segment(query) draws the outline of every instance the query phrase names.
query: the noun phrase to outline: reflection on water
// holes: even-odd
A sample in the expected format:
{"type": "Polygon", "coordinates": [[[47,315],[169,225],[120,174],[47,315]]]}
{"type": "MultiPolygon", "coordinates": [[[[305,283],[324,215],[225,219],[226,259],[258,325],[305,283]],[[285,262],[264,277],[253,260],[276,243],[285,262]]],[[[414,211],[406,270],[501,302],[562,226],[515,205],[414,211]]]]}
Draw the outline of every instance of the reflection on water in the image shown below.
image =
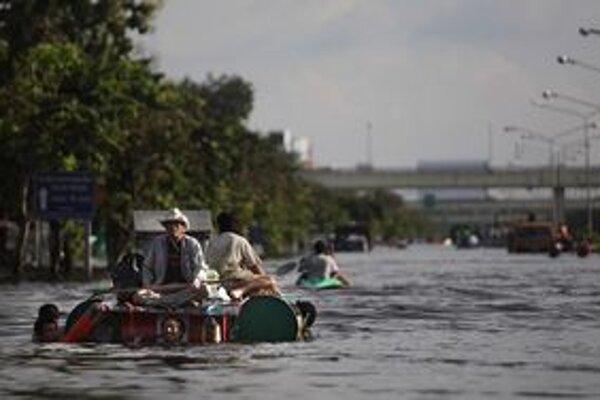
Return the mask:
{"type": "Polygon", "coordinates": [[[400,398],[423,399],[551,398],[600,399],[600,346],[597,338],[600,325],[600,263],[597,254],[584,259],[566,255],[553,260],[543,255],[508,255],[504,250],[462,250],[416,245],[405,250],[377,248],[371,254],[339,253],[338,258],[357,286],[345,291],[306,292],[293,288],[293,274],[280,278],[280,284],[292,295],[307,297],[316,304],[319,312],[312,342],[250,345],[227,344],[178,348],[129,348],[118,345],[42,345],[30,343],[31,325],[40,304],[53,301],[66,311],[98,287],[108,287],[107,281],[88,284],[25,284],[1,287],[0,334],[0,398],[26,398],[131,399],[153,398],[214,399],[295,399],[314,398],[329,399],[400,398]]]}

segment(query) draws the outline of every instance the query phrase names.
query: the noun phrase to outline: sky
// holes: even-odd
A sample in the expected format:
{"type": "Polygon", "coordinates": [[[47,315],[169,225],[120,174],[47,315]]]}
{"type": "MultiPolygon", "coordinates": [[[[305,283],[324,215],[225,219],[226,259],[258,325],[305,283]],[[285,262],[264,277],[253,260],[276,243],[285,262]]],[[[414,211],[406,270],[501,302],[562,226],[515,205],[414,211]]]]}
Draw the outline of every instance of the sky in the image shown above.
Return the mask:
{"type": "MultiPolygon", "coordinates": [[[[595,109],[567,99],[579,99],[600,105],[600,72],[578,65],[562,65],[557,62],[558,55],[566,55],[589,66],[600,66],[600,35],[580,36],[579,27],[600,28],[600,0],[166,0],[155,21],[155,30],[140,42],[140,51],[155,58],[156,68],[174,80],[188,78],[201,83],[210,75],[237,75],[252,84],[256,102],[247,126],[261,132],[288,130],[294,136],[309,138],[312,143],[314,164],[319,167],[349,168],[368,163],[377,168],[415,168],[419,162],[440,162],[487,161],[493,166],[547,165],[552,149],[545,140],[522,139],[524,129],[553,138],[564,163],[582,164],[582,130],[558,139],[561,133],[583,124],[572,112],[591,114],[595,109]],[[549,88],[562,96],[545,104],[570,110],[571,114],[531,104],[542,100],[542,93],[549,88]],[[518,126],[522,131],[506,132],[505,126],[518,126]]],[[[600,140],[592,140],[591,163],[600,164],[600,140]]]]}

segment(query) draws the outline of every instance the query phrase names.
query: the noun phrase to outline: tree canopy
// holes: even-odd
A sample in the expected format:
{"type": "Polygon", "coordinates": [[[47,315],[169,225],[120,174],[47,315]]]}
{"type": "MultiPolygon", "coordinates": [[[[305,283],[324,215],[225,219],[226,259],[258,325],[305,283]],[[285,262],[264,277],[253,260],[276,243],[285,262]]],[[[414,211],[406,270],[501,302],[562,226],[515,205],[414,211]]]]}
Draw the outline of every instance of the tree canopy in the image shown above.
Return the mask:
{"type": "Polygon", "coordinates": [[[133,210],[174,207],[210,209],[214,214],[223,209],[237,209],[246,225],[260,225],[268,254],[281,254],[294,243],[308,240],[314,231],[331,231],[335,224],[354,219],[366,220],[377,231],[389,235],[414,229],[414,223],[396,197],[380,193],[368,198],[330,192],[302,181],[296,173],[300,167],[293,154],[286,152],[282,145],[263,134],[248,129],[247,121],[253,109],[254,89],[251,83],[238,76],[210,75],[202,82],[185,79],[176,83],[152,68],[152,61],[135,56],[133,35],[143,35],[150,31],[152,20],[161,2],[136,0],[13,0],[0,2],[0,141],[3,151],[0,162],[5,178],[0,183],[2,208],[12,211],[23,228],[22,245],[28,240],[28,225],[33,220],[30,189],[33,177],[39,172],[84,170],[93,172],[102,194],[94,224],[107,234],[110,261],[114,260],[132,245],[131,219],[133,210]]]}

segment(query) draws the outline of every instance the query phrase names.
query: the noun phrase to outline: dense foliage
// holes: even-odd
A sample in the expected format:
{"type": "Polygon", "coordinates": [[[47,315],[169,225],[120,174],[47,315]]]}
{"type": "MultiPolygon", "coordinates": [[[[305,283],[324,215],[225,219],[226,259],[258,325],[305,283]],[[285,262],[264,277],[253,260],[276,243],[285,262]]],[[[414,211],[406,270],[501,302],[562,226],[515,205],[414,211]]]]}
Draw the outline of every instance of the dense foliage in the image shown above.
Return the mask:
{"type": "Polygon", "coordinates": [[[298,164],[293,155],[286,153],[279,143],[247,129],[246,122],[253,108],[254,87],[238,76],[210,76],[202,83],[185,80],[175,83],[153,70],[151,61],[135,57],[132,34],[146,34],[161,3],[149,0],[0,0],[0,143],[3,151],[0,160],[3,178],[0,182],[1,206],[16,218],[22,228],[21,261],[33,218],[30,202],[32,178],[40,171],[85,170],[94,172],[100,195],[94,227],[107,235],[109,260],[114,260],[132,244],[131,219],[133,209],[207,208],[214,214],[223,209],[238,209],[244,222],[258,224],[262,229],[267,253],[276,254],[286,251],[292,244],[308,240],[314,231],[331,231],[336,224],[359,219],[368,222],[375,231],[387,236],[412,235],[422,222],[407,213],[398,197],[390,194],[378,193],[365,197],[330,192],[325,189],[311,186],[297,177],[298,164]]]}

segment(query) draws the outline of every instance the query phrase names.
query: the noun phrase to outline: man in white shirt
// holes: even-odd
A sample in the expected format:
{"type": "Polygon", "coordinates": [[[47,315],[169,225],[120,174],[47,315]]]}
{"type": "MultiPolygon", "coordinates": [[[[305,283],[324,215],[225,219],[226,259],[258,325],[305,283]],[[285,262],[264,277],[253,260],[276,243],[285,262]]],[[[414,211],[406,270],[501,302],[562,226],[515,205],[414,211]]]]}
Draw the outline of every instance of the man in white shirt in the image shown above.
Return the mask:
{"type": "Polygon", "coordinates": [[[262,261],[246,238],[241,235],[237,220],[234,214],[229,212],[221,212],[217,217],[219,235],[210,241],[206,253],[206,258],[210,267],[218,272],[223,285],[227,290],[232,298],[239,299],[256,293],[279,293],[274,280],[266,274],[262,267],[262,261]]]}

